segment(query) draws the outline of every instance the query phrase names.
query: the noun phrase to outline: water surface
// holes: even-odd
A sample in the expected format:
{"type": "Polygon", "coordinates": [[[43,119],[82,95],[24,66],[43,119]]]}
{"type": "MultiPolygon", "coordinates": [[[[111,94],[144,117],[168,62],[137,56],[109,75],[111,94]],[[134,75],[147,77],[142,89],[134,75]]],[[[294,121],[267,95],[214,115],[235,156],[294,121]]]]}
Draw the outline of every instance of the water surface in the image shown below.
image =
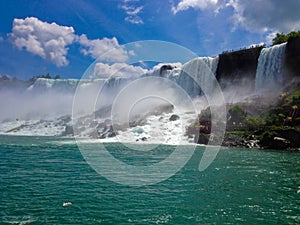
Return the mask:
{"type": "MultiPolygon", "coordinates": [[[[300,153],[268,150],[255,150],[232,148],[223,148],[208,169],[200,173],[197,166],[205,148],[198,146],[192,158],[182,170],[169,179],[155,185],[141,187],[137,188],[113,183],[95,172],[85,161],[75,143],[70,139],[39,137],[28,137],[0,136],[0,208],[1,224],[300,224],[300,196],[297,192],[300,181],[300,153]],[[63,202],[73,202],[68,206],[63,208],[63,202]]],[[[125,151],[121,144],[108,142],[107,147],[114,156],[125,162],[139,165],[155,163],[169,155],[173,148],[163,145],[154,151],[147,152],[125,151]]]]}

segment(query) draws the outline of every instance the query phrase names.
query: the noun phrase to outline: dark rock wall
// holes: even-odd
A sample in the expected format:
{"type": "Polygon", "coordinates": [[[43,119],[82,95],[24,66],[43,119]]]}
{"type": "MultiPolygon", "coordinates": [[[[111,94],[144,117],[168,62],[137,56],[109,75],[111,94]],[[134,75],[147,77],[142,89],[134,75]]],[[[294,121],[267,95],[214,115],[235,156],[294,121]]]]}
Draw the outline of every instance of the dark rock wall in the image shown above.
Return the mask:
{"type": "MultiPolygon", "coordinates": [[[[242,88],[244,94],[253,93],[255,86],[256,69],[257,69],[259,55],[263,47],[257,47],[255,48],[245,49],[243,50],[225,53],[219,55],[219,62],[216,74],[216,77],[222,89],[230,88],[232,89],[233,87],[238,90],[242,88]]],[[[288,40],[286,47],[284,67],[285,67],[285,73],[284,75],[285,79],[284,84],[288,83],[287,87],[300,82],[300,37],[293,37],[288,40]]]]}
{"type": "Polygon", "coordinates": [[[288,77],[287,78],[291,80],[296,78],[297,79],[299,80],[300,78],[300,37],[295,37],[293,38],[289,38],[289,40],[286,46],[285,69],[286,68],[287,75],[288,77]]]}
{"type": "Polygon", "coordinates": [[[221,87],[223,90],[228,87],[237,87],[235,88],[241,87],[245,92],[243,93],[253,93],[255,85],[256,70],[257,68],[259,55],[263,47],[256,47],[254,48],[246,49],[233,52],[225,53],[219,55],[219,62],[216,74],[216,77],[219,82],[221,87]]]}

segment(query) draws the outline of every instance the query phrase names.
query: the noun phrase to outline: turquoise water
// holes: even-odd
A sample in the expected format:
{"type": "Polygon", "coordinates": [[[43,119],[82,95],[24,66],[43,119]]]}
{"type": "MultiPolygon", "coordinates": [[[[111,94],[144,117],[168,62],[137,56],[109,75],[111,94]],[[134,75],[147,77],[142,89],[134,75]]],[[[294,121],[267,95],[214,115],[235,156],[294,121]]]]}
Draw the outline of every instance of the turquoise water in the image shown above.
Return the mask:
{"type": "MultiPolygon", "coordinates": [[[[76,145],[70,140],[55,138],[0,136],[0,208],[1,224],[300,224],[300,196],[297,192],[300,181],[300,153],[268,150],[254,150],[231,148],[223,148],[208,169],[200,173],[198,169],[199,161],[203,153],[203,147],[198,147],[191,159],[182,170],[167,180],[155,185],[136,188],[113,183],[95,172],[84,160],[76,145]],[[73,202],[69,206],[63,207],[63,202],[73,202]]],[[[138,152],[137,157],[131,152],[123,154],[122,145],[111,143],[106,145],[115,157],[132,164],[152,163],[164,158],[173,150],[171,146],[160,146],[155,152],[138,152]]]]}

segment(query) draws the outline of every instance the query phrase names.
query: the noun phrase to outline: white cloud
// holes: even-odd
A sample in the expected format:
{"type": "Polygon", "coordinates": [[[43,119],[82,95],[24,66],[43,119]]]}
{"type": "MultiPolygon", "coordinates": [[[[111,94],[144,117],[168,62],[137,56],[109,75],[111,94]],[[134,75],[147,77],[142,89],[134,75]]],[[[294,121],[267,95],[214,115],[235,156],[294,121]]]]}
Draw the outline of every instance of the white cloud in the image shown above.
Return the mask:
{"type": "Polygon", "coordinates": [[[184,11],[190,9],[188,8],[193,8],[202,10],[210,8],[217,8],[218,0],[182,0],[178,3],[177,7],[172,7],[172,12],[175,14],[179,12],[180,11],[184,11]]]}
{"type": "Polygon", "coordinates": [[[253,1],[245,0],[229,0],[226,5],[227,7],[231,7],[234,9],[234,13],[233,20],[236,27],[239,26],[243,27],[250,31],[259,32],[268,32],[272,31],[287,32],[300,29],[300,19],[299,15],[300,5],[300,1],[296,0],[292,1],[272,0],[251,0],[253,1]]]}
{"type": "Polygon", "coordinates": [[[133,2],[139,2],[139,0],[123,0],[124,3],[133,2]]]}
{"type": "Polygon", "coordinates": [[[78,39],[78,41],[82,47],[81,52],[85,55],[89,55],[94,58],[97,59],[105,61],[114,62],[124,62],[128,59],[128,55],[132,54],[132,52],[127,52],[123,47],[119,45],[118,40],[114,37],[110,39],[108,38],[89,40],[85,34],[82,34],[78,39]]]}
{"type": "Polygon", "coordinates": [[[95,64],[94,71],[94,77],[92,78],[100,78],[117,77],[121,77],[125,78],[134,77],[140,76],[146,73],[148,70],[142,68],[142,67],[130,65],[125,63],[115,63],[111,65],[100,62],[99,62],[95,64]]]}
{"type": "Polygon", "coordinates": [[[265,46],[265,43],[263,42],[261,42],[257,44],[256,43],[250,44],[252,45],[247,46],[247,48],[255,48],[256,47],[265,46]]]}
{"type": "Polygon", "coordinates": [[[275,31],[277,32],[272,32],[268,34],[267,33],[266,40],[266,44],[271,45],[273,40],[276,36],[276,34],[279,32],[275,31]]]}
{"type": "Polygon", "coordinates": [[[12,31],[9,35],[12,42],[19,50],[24,49],[32,54],[37,55],[45,59],[49,60],[58,66],[65,66],[69,63],[66,57],[68,50],[67,46],[73,43],[76,36],[75,36],[73,27],[63,26],[58,25],[55,23],[51,23],[43,22],[38,19],[34,17],[28,17],[24,19],[14,19],[12,31]]]}
{"type": "Polygon", "coordinates": [[[124,4],[119,7],[124,10],[127,16],[125,17],[125,21],[134,24],[142,24],[144,23],[140,16],[139,15],[142,11],[143,10],[143,6],[136,6],[132,3],[139,2],[139,0],[123,0],[124,4]]]}
{"type": "Polygon", "coordinates": [[[136,16],[127,16],[126,18],[125,16],[125,21],[133,24],[143,24],[143,22],[141,18],[136,16]]]}
{"type": "Polygon", "coordinates": [[[300,19],[299,15],[300,7],[300,0],[289,0],[285,1],[281,0],[251,0],[253,1],[245,0],[180,0],[177,6],[173,6],[172,9],[174,15],[180,11],[184,11],[193,8],[204,12],[205,10],[217,12],[227,9],[225,12],[231,20],[233,25],[232,29],[242,28],[254,33],[260,33],[265,35],[267,44],[271,44],[272,40],[277,32],[282,32],[286,33],[300,29],[300,19]]]}
{"type": "Polygon", "coordinates": [[[111,38],[108,38],[89,40],[85,34],[79,36],[75,35],[73,27],[61,26],[55,23],[51,23],[43,22],[34,17],[28,17],[24,19],[14,19],[12,31],[9,35],[11,41],[19,50],[23,49],[35,55],[37,55],[45,59],[50,61],[58,66],[67,66],[69,63],[66,57],[68,53],[68,46],[74,43],[75,41],[79,43],[81,47],[81,52],[85,55],[89,55],[94,58],[97,59],[110,62],[125,62],[128,58],[128,56],[135,53],[131,51],[126,51],[123,47],[119,45],[118,41],[115,37],[111,38]]]}
{"type": "Polygon", "coordinates": [[[143,7],[143,6],[136,7],[123,5],[121,8],[125,10],[127,15],[136,15],[140,13],[142,11],[143,7]]]}

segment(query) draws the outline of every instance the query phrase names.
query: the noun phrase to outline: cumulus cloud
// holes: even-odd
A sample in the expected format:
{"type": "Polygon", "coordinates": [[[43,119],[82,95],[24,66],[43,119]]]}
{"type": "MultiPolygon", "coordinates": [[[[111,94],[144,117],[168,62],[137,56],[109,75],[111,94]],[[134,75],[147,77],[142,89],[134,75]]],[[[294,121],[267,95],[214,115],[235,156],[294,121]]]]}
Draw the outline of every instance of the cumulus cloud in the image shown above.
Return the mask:
{"type": "Polygon", "coordinates": [[[271,32],[267,34],[266,39],[266,44],[271,45],[273,41],[273,39],[277,36],[275,35],[279,32],[276,31],[275,32],[271,32]]]}
{"type": "Polygon", "coordinates": [[[212,10],[216,12],[222,9],[228,8],[232,8],[233,10],[232,20],[235,28],[241,27],[253,32],[265,33],[276,32],[289,32],[293,30],[300,30],[300,19],[299,15],[300,5],[300,1],[294,0],[288,0],[284,1],[280,0],[251,0],[253,1],[245,0],[181,0],[177,5],[172,7],[172,10],[174,14],[180,11],[188,10],[190,8],[201,10],[212,10]]]}
{"type": "Polygon", "coordinates": [[[37,55],[45,59],[49,60],[58,66],[65,66],[69,63],[66,57],[68,50],[67,46],[72,44],[76,38],[73,27],[61,26],[55,23],[51,23],[43,22],[38,19],[34,17],[28,17],[24,19],[14,19],[13,24],[12,33],[8,34],[13,44],[20,50],[24,49],[32,54],[37,55]]]}
{"type": "Polygon", "coordinates": [[[85,34],[82,34],[78,39],[78,41],[82,47],[81,52],[85,55],[89,55],[94,58],[97,59],[112,62],[124,62],[128,59],[128,55],[132,54],[134,53],[126,51],[123,47],[119,45],[118,40],[114,37],[110,39],[108,38],[89,40],[85,34]]]}
{"type": "Polygon", "coordinates": [[[125,78],[134,77],[140,76],[146,73],[148,70],[142,68],[142,67],[130,65],[125,63],[115,63],[111,65],[100,62],[99,62],[95,64],[94,71],[94,77],[92,78],[100,78],[117,77],[121,77],[125,78]]]}
{"type": "Polygon", "coordinates": [[[125,17],[125,21],[134,24],[142,24],[144,23],[140,16],[139,15],[143,9],[143,6],[134,6],[136,5],[132,3],[139,2],[139,0],[124,0],[123,2],[124,4],[119,7],[124,10],[127,16],[125,17]]]}
{"type": "Polygon", "coordinates": [[[135,53],[126,51],[123,47],[119,45],[118,41],[115,37],[91,40],[84,34],[79,36],[75,34],[73,27],[62,26],[55,23],[49,23],[41,21],[34,17],[28,17],[24,19],[14,19],[13,24],[12,33],[9,34],[10,39],[15,46],[20,50],[25,50],[44,59],[48,60],[60,67],[68,65],[69,63],[66,57],[68,53],[68,46],[77,41],[81,47],[81,52],[85,55],[89,55],[93,58],[111,62],[125,62],[128,58],[128,56],[135,53]]]}
{"type": "Polygon", "coordinates": [[[179,12],[180,11],[184,11],[190,8],[200,9],[203,10],[209,8],[214,8],[217,6],[218,2],[218,0],[181,0],[176,7],[172,7],[172,12],[175,14],[179,12]]]}
{"type": "Polygon", "coordinates": [[[299,15],[300,5],[300,1],[290,0],[285,1],[279,0],[254,0],[250,1],[246,0],[230,0],[227,4],[227,6],[231,6],[234,10],[234,20],[236,25],[241,26],[249,30],[260,32],[264,32],[272,30],[277,30],[281,32],[289,32],[292,30],[296,30],[300,29],[300,19],[299,15]]]}

